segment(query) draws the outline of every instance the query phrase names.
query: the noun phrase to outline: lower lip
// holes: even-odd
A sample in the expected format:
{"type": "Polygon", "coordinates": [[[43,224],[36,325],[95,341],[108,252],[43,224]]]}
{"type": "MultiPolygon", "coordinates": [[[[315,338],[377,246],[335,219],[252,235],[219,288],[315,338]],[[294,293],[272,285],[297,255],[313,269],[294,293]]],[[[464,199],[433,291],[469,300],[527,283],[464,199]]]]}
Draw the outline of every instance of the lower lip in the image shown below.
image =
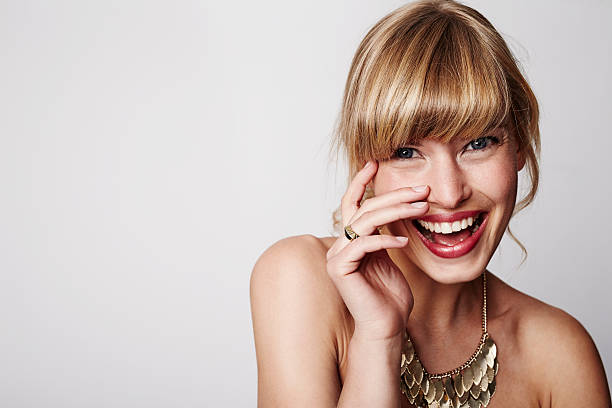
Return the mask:
{"type": "Polygon", "coordinates": [[[443,258],[454,258],[462,256],[471,251],[476,245],[480,238],[487,223],[489,214],[487,211],[479,228],[470,236],[454,246],[449,246],[442,244],[434,243],[421,234],[417,228],[413,226],[416,230],[419,237],[425,246],[434,254],[443,258]]]}

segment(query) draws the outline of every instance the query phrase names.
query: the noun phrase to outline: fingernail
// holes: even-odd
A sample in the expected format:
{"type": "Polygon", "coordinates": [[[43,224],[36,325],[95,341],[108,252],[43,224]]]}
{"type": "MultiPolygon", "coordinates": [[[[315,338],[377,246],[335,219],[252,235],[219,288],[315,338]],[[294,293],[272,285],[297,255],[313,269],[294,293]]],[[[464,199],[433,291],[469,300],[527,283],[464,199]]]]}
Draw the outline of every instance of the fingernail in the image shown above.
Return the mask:
{"type": "Polygon", "coordinates": [[[371,161],[367,161],[367,162],[364,167],[364,169],[366,169],[372,166],[372,162],[371,161]]]}
{"type": "Polygon", "coordinates": [[[425,185],[422,185],[418,186],[412,187],[413,190],[417,192],[421,192],[425,190],[427,186],[425,185]]]}
{"type": "Polygon", "coordinates": [[[395,237],[395,238],[398,242],[402,243],[406,243],[408,241],[408,237],[398,236],[395,237]]]}
{"type": "Polygon", "coordinates": [[[410,204],[415,207],[420,208],[424,207],[427,203],[425,202],[414,202],[410,204]]]}

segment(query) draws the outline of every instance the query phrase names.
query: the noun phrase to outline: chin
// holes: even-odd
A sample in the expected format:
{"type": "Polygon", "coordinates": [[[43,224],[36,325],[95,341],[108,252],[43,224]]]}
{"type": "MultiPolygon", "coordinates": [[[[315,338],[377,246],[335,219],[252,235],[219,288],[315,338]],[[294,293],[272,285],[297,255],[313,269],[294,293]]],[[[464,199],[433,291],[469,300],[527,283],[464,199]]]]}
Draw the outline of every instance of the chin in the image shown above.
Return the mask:
{"type": "Polygon", "coordinates": [[[486,268],[488,262],[486,259],[467,262],[460,262],[454,261],[450,263],[442,262],[432,262],[421,257],[419,258],[424,260],[421,262],[416,262],[417,266],[427,275],[433,280],[440,283],[449,285],[473,281],[473,280],[478,278],[486,268]]]}

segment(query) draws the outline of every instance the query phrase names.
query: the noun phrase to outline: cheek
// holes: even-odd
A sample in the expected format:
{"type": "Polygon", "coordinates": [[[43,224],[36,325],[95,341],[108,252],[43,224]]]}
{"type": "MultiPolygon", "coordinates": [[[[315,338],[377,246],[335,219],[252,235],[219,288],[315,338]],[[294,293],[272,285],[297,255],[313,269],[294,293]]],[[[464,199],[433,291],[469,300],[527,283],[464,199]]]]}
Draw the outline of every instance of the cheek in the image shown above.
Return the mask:
{"type": "Polygon", "coordinates": [[[378,196],[387,192],[401,188],[406,187],[419,186],[417,185],[428,184],[425,182],[419,182],[419,177],[413,172],[399,169],[389,165],[380,164],[378,171],[373,180],[373,187],[374,195],[378,196]]]}
{"type": "MultiPolygon", "coordinates": [[[[515,202],[518,177],[516,159],[508,151],[477,164],[468,165],[463,168],[464,174],[464,179],[472,189],[483,193],[495,202],[515,202]]],[[[426,172],[415,169],[402,168],[381,164],[378,171],[373,180],[373,187],[374,195],[380,195],[390,191],[405,187],[409,187],[427,184],[431,185],[432,181],[426,172]]]]}
{"type": "Polygon", "coordinates": [[[517,183],[518,179],[517,174],[516,163],[514,159],[505,155],[500,155],[500,157],[493,160],[487,161],[473,168],[469,171],[470,177],[470,183],[472,188],[482,192],[494,202],[509,202],[514,203],[516,196],[517,183]]]}

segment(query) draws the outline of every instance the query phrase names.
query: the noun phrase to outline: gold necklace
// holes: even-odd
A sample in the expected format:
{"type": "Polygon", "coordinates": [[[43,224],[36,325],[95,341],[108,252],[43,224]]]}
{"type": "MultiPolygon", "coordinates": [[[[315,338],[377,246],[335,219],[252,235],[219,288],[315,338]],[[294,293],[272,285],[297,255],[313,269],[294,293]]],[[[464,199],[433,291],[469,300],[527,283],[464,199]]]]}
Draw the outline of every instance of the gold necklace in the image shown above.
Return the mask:
{"type": "Polygon", "coordinates": [[[417,355],[412,342],[406,330],[404,334],[404,346],[402,351],[400,375],[400,387],[402,392],[415,407],[446,408],[478,408],[487,406],[495,391],[496,383],[495,378],[498,371],[497,348],[487,331],[486,296],[486,270],[483,275],[482,337],[476,350],[467,362],[455,369],[439,374],[429,374],[422,365],[417,355]]]}

